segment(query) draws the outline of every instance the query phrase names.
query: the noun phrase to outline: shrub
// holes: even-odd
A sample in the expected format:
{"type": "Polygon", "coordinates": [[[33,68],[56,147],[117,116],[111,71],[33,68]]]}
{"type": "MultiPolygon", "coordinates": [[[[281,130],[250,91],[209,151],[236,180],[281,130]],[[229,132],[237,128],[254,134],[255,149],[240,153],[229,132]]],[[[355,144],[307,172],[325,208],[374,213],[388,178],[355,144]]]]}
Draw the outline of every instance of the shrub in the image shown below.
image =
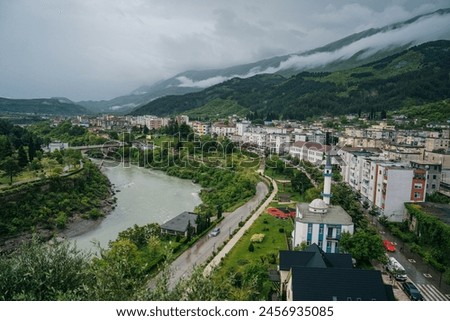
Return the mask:
{"type": "Polygon", "coordinates": [[[260,243],[264,240],[265,234],[259,233],[261,234],[253,234],[250,240],[252,244],[253,243],[260,243]]]}
{"type": "Polygon", "coordinates": [[[249,245],[248,250],[250,252],[254,252],[254,248],[255,249],[253,244],[252,241],[249,245]]]}

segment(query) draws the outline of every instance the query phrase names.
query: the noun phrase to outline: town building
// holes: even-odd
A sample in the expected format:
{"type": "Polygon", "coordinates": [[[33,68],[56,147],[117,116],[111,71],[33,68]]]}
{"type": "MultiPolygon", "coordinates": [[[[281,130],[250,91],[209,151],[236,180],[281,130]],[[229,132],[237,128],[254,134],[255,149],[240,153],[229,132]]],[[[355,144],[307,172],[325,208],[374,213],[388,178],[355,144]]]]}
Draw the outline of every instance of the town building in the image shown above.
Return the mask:
{"type": "Polygon", "coordinates": [[[202,136],[207,135],[211,133],[211,127],[209,123],[206,123],[198,121],[194,121],[189,124],[192,128],[195,134],[202,136]]]}
{"type": "Polygon", "coordinates": [[[293,245],[294,248],[304,244],[308,245],[316,243],[320,249],[327,253],[339,253],[339,241],[342,233],[347,232],[353,235],[354,229],[354,225],[350,216],[340,205],[330,205],[331,196],[331,178],[332,180],[331,159],[328,154],[327,163],[324,170],[324,189],[322,195],[323,199],[316,199],[309,203],[297,203],[296,210],[295,227],[292,233],[293,245]]]}
{"type": "Polygon", "coordinates": [[[195,234],[197,226],[196,220],[197,222],[197,214],[189,212],[182,212],[182,213],[166,222],[161,225],[161,233],[164,234],[176,235],[187,236],[188,234],[188,230],[190,227],[195,234]]]}
{"type": "Polygon", "coordinates": [[[366,270],[353,268],[353,260],[349,254],[333,253],[325,253],[317,244],[312,244],[303,251],[280,251],[279,256],[279,272],[280,276],[281,292],[287,301],[394,301],[395,299],[391,285],[384,284],[382,277],[381,272],[377,270],[366,270]]]}
{"type": "Polygon", "coordinates": [[[418,168],[422,169],[426,171],[426,194],[431,194],[435,192],[439,191],[441,182],[442,170],[442,165],[438,163],[431,162],[425,161],[411,161],[410,163],[413,168],[418,168]]]}
{"type": "MultiPolygon", "coordinates": [[[[406,202],[421,202],[425,200],[427,181],[426,170],[419,167],[414,168],[410,163],[391,161],[386,157],[386,153],[382,153],[378,150],[343,148],[339,152],[343,160],[341,167],[341,172],[344,182],[348,184],[351,188],[362,196],[362,202],[366,201],[373,207],[377,208],[380,214],[386,216],[389,221],[401,222],[403,219],[403,204],[406,202]]],[[[421,163],[416,161],[416,164],[421,163]]]]}
{"type": "Polygon", "coordinates": [[[217,123],[213,123],[211,127],[211,133],[222,137],[230,137],[236,133],[236,126],[232,125],[229,125],[222,122],[215,122],[217,123]]]}
{"type": "Polygon", "coordinates": [[[291,145],[289,149],[289,153],[292,157],[296,157],[300,160],[307,161],[313,164],[320,165],[325,158],[325,155],[331,150],[331,146],[318,143],[314,142],[296,141],[291,145]]]}

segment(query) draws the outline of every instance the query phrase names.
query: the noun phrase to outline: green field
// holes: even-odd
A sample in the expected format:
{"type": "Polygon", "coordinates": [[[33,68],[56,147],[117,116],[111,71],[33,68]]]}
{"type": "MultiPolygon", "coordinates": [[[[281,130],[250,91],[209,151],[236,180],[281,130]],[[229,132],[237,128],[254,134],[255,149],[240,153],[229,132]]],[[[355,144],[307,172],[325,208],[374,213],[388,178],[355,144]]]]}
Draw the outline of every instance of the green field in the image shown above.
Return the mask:
{"type": "Polygon", "coordinates": [[[266,213],[264,213],[255,221],[248,231],[245,232],[243,236],[226,256],[217,272],[219,276],[225,276],[231,272],[243,272],[248,266],[265,264],[269,268],[276,269],[276,265],[278,260],[278,254],[280,250],[288,249],[287,239],[287,235],[290,235],[293,229],[293,224],[291,220],[283,220],[277,219],[266,213]],[[255,234],[264,234],[264,240],[260,243],[254,243],[254,251],[250,253],[249,249],[250,239],[255,234]],[[275,257],[275,263],[273,260],[275,257]]]}

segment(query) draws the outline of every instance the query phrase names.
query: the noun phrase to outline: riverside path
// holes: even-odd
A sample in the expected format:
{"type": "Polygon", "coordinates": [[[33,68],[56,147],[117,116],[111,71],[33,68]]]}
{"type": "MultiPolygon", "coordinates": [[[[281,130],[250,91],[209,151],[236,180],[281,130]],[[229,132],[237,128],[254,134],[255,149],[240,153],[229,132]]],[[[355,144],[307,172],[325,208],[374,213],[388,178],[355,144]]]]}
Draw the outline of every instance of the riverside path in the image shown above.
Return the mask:
{"type": "MultiPolygon", "coordinates": [[[[265,183],[259,182],[256,187],[256,192],[255,196],[243,205],[232,212],[224,214],[224,219],[216,226],[221,229],[221,233],[214,237],[206,235],[200,239],[191,247],[181,254],[170,266],[170,271],[171,275],[169,287],[172,288],[183,278],[189,277],[195,267],[204,264],[213,253],[227,240],[228,240],[231,234],[238,226],[241,221],[245,221],[258,207],[270,190],[265,183]]],[[[240,237],[238,232],[228,243],[240,237]]]]}

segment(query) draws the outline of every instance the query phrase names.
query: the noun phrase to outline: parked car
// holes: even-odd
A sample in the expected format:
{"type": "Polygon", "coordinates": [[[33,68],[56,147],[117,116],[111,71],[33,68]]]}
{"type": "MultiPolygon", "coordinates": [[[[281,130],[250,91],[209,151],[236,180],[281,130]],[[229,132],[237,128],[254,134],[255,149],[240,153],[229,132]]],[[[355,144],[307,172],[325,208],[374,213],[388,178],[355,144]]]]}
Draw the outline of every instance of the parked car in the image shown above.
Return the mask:
{"type": "Polygon", "coordinates": [[[214,228],[209,234],[209,236],[213,237],[217,236],[220,232],[220,228],[214,228]]]}
{"type": "Polygon", "coordinates": [[[383,241],[383,242],[385,249],[389,252],[394,252],[396,251],[395,244],[394,246],[393,242],[386,240],[383,241]]]}
{"type": "Polygon", "coordinates": [[[414,283],[408,281],[403,283],[403,288],[405,292],[409,297],[411,300],[412,301],[422,301],[424,300],[423,297],[420,292],[414,284],[414,283]]]}

